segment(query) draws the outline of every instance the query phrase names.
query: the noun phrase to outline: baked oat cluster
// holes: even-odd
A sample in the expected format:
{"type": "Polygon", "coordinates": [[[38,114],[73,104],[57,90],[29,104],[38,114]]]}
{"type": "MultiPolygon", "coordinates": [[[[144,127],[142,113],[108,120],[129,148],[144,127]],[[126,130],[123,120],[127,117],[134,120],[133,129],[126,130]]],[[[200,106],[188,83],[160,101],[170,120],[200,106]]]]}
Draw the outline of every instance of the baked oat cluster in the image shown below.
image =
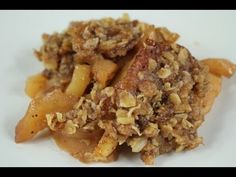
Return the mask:
{"type": "MultiPolygon", "coordinates": [[[[202,143],[202,138],[198,136],[197,129],[204,120],[204,115],[209,111],[212,104],[219,91],[213,88],[212,79],[220,89],[220,76],[211,74],[208,68],[208,63],[196,60],[186,48],[176,43],[179,35],[171,32],[165,28],[157,28],[151,25],[130,19],[125,15],[120,19],[106,18],[99,20],[72,22],[63,33],[43,34],[44,44],[35,54],[45,67],[42,73],[29,80],[26,92],[33,100],[26,115],[19,123],[16,129],[16,141],[21,142],[33,137],[39,131],[48,127],[58,145],[75,157],[84,162],[102,161],[106,162],[116,160],[120,152],[120,146],[127,146],[132,152],[139,153],[145,164],[153,164],[155,159],[158,155],[174,151],[180,151],[193,149],[202,143]],[[30,108],[39,104],[39,115],[41,122],[33,122],[33,127],[42,126],[33,131],[24,134],[24,121],[31,118],[36,113],[30,108]],[[39,87],[30,89],[35,82],[39,87]],[[45,109],[41,104],[46,104],[45,109]],[[211,100],[207,102],[206,98],[211,100]]],[[[234,64],[232,73],[236,69],[234,64]]]]}

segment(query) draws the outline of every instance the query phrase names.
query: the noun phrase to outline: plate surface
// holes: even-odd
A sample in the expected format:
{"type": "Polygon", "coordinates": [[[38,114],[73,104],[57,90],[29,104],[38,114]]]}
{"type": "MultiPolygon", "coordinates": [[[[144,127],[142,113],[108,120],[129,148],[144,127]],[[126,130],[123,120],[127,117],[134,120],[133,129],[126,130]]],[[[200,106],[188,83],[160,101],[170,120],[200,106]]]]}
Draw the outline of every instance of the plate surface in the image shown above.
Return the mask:
{"type": "MultiPolygon", "coordinates": [[[[138,155],[129,153],[121,154],[118,161],[106,164],[100,163],[84,164],[73,158],[65,152],[60,150],[54,143],[52,139],[47,138],[46,136],[23,144],[15,144],[14,139],[14,132],[15,126],[18,121],[24,114],[30,101],[24,93],[25,80],[30,75],[41,71],[42,67],[33,55],[33,49],[39,48],[41,44],[41,34],[45,32],[50,33],[57,31],[60,32],[67,27],[70,21],[75,20],[84,20],[94,18],[99,18],[108,16],[115,17],[121,16],[123,12],[128,12],[132,19],[137,19],[160,26],[164,26],[181,35],[179,43],[187,47],[194,56],[199,59],[210,57],[221,57],[229,59],[236,63],[236,20],[236,11],[106,11],[1,11],[0,16],[1,27],[0,28],[0,57],[1,61],[0,66],[0,138],[0,166],[71,166],[75,167],[82,166],[144,166],[138,155]]],[[[174,153],[158,157],[155,166],[236,166],[236,127],[236,75],[229,79],[224,79],[222,91],[217,99],[212,110],[206,117],[205,121],[199,130],[199,134],[204,137],[204,144],[191,151],[179,153],[174,153]]]]}

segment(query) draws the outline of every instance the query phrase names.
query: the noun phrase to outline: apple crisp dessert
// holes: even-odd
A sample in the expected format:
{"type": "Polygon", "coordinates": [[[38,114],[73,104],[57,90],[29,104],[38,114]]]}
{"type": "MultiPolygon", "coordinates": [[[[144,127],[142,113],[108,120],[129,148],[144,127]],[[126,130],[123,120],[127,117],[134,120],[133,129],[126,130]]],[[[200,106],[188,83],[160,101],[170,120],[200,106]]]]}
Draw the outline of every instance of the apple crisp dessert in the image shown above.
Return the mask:
{"type": "Polygon", "coordinates": [[[174,151],[178,152],[195,148],[202,143],[202,137],[198,137],[197,130],[204,120],[204,116],[210,111],[215,98],[220,93],[222,76],[231,77],[236,69],[236,65],[225,59],[210,59],[198,60],[191,55],[190,51],[176,42],[180,35],[170,31],[166,28],[158,27],[135,20],[131,20],[125,15],[119,19],[107,18],[96,20],[72,22],[63,33],[43,34],[43,44],[41,48],[35,51],[35,55],[43,64],[45,69],[41,73],[31,76],[27,79],[25,91],[32,100],[25,115],[16,126],[15,142],[19,143],[29,140],[43,129],[49,129],[58,146],[67,151],[74,157],[84,162],[94,162],[98,161],[107,162],[116,160],[121,152],[120,146],[126,146],[133,152],[138,153],[145,164],[153,164],[155,159],[158,155],[174,151]]]}

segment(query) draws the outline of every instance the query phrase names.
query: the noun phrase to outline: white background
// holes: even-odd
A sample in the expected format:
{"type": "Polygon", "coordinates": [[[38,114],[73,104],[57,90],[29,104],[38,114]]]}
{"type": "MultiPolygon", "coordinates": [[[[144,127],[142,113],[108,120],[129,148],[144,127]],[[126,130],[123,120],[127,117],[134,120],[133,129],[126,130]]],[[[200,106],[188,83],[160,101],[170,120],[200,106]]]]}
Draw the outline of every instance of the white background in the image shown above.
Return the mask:
{"type": "MultiPolygon", "coordinates": [[[[25,79],[30,75],[41,71],[42,67],[33,55],[33,49],[39,48],[41,44],[41,34],[45,32],[50,33],[57,31],[61,31],[66,28],[69,22],[73,20],[82,20],[109,16],[116,17],[121,16],[123,12],[128,12],[131,18],[134,18],[160,26],[165,26],[181,35],[179,43],[187,47],[195,57],[200,59],[208,57],[223,57],[236,62],[236,11],[104,11],[1,11],[0,14],[0,118],[0,166],[72,166],[76,167],[81,166],[144,166],[138,155],[126,153],[120,156],[118,161],[106,164],[100,163],[84,164],[73,158],[65,152],[60,150],[51,139],[45,137],[22,144],[15,144],[14,139],[14,129],[17,122],[25,114],[29,101],[24,92],[25,79]]],[[[204,137],[204,145],[194,150],[181,153],[174,153],[158,157],[155,166],[236,166],[236,103],[236,75],[229,80],[225,79],[223,83],[223,90],[217,99],[211,112],[206,116],[206,120],[198,133],[204,137]]]]}

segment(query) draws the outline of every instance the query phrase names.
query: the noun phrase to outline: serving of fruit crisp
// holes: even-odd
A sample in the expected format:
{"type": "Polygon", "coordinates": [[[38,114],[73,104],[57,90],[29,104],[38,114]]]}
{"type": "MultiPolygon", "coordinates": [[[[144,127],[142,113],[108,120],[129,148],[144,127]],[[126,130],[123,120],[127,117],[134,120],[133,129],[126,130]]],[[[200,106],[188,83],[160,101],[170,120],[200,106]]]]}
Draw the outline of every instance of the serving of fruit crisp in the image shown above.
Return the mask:
{"type": "Polygon", "coordinates": [[[197,130],[204,120],[205,115],[210,111],[216,97],[220,93],[222,77],[231,77],[236,69],[236,65],[225,59],[213,58],[198,60],[191,55],[190,51],[176,42],[179,37],[178,33],[174,33],[163,27],[159,27],[136,20],[130,20],[127,14],[118,19],[108,18],[97,20],[71,22],[68,28],[63,33],[43,34],[43,44],[41,48],[35,51],[35,56],[44,64],[44,70],[38,74],[29,77],[26,82],[25,92],[32,100],[25,115],[18,123],[15,130],[15,143],[21,143],[32,139],[36,134],[45,129],[49,130],[51,136],[58,146],[83,162],[108,162],[117,160],[119,153],[122,153],[121,146],[129,149],[135,153],[140,153],[140,157],[145,164],[153,164],[157,156],[174,151],[186,151],[197,147],[204,141],[197,135],[197,130]]]}

